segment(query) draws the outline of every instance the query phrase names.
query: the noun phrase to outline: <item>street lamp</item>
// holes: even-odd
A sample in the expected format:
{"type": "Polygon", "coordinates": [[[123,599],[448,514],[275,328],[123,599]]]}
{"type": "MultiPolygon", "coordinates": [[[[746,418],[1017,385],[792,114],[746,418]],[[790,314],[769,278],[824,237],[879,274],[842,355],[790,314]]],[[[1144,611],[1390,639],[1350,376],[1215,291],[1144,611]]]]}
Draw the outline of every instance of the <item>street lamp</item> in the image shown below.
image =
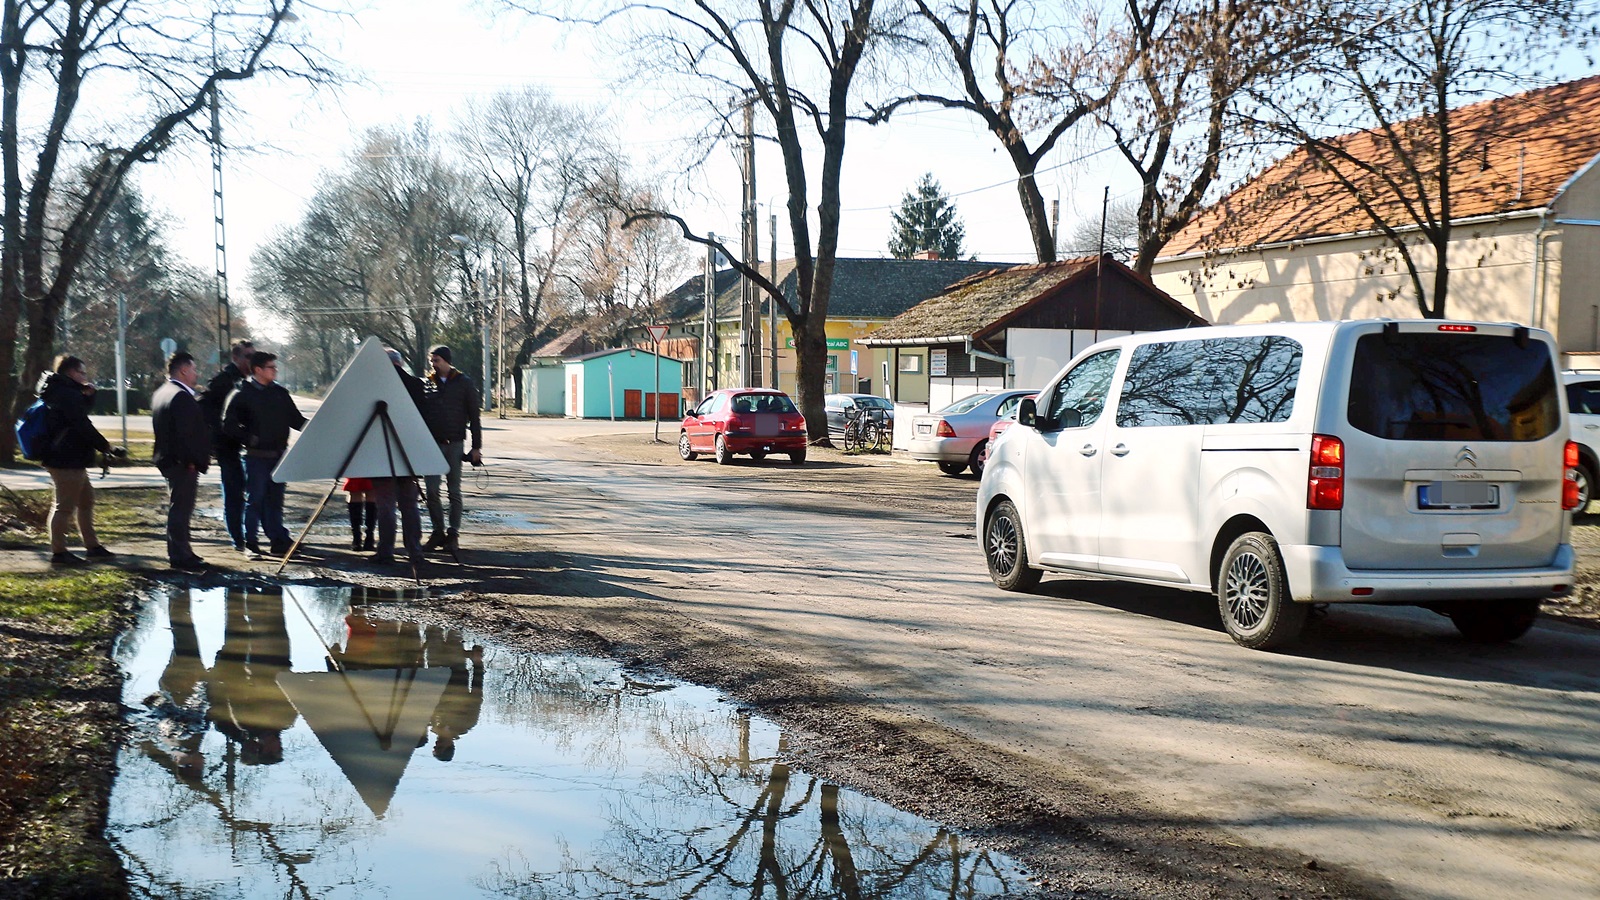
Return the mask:
{"type": "MultiPolygon", "coordinates": [[[[220,95],[219,82],[213,79],[209,92],[210,127],[208,137],[211,151],[214,225],[215,294],[217,305],[219,348],[218,363],[228,360],[231,341],[231,314],[227,275],[223,180],[222,163],[223,159],[220,118],[220,95]]],[[[211,72],[214,77],[218,69],[217,20],[222,17],[234,16],[256,18],[255,14],[217,10],[210,13],[209,28],[211,47],[211,72]]],[[[277,14],[277,22],[288,23],[299,21],[295,14],[286,9],[277,14]]]]}
{"type": "MultiPolygon", "coordinates": [[[[491,395],[488,389],[491,383],[490,344],[491,335],[490,320],[488,309],[488,266],[484,258],[481,244],[462,234],[450,234],[449,239],[458,246],[465,267],[466,263],[465,251],[471,248],[478,257],[479,269],[478,289],[481,332],[481,348],[480,359],[483,390],[481,394],[482,409],[487,412],[491,407],[491,395]]],[[[498,385],[495,385],[495,396],[498,400],[498,385]]]]}

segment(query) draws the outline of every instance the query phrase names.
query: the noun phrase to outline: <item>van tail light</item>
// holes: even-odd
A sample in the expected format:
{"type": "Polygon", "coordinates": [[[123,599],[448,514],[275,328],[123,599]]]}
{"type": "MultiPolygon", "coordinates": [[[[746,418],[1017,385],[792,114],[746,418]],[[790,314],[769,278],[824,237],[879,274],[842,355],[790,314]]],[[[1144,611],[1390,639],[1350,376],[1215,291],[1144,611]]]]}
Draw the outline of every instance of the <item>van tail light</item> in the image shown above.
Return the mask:
{"type": "Polygon", "coordinates": [[[1569,440],[1564,447],[1564,476],[1562,494],[1562,509],[1571,511],[1578,509],[1580,498],[1580,490],[1578,480],[1578,467],[1580,463],[1579,445],[1575,442],[1569,440]]]}
{"type": "Polygon", "coordinates": [[[1307,508],[1315,510],[1342,510],[1344,495],[1344,449],[1342,441],[1336,437],[1318,434],[1312,437],[1308,478],[1307,508]]]}
{"type": "Polygon", "coordinates": [[[936,433],[938,437],[943,437],[952,438],[957,436],[955,431],[947,421],[941,419],[937,427],[936,433]]]}

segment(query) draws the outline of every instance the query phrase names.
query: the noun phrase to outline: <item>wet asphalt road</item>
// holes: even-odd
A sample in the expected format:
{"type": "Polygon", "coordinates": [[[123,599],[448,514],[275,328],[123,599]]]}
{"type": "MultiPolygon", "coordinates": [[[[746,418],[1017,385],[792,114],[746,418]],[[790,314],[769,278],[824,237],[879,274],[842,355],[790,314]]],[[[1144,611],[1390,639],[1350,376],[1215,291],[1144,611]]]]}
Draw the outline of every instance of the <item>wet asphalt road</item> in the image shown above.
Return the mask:
{"type": "Polygon", "coordinates": [[[1560,623],[1542,624],[1515,645],[1485,648],[1462,642],[1447,619],[1422,610],[1343,606],[1312,622],[1300,647],[1284,655],[1247,651],[1228,641],[1208,596],[1080,579],[1048,579],[1033,596],[1001,593],[986,578],[969,513],[974,481],[941,477],[931,467],[759,464],[682,463],[670,449],[643,447],[651,426],[525,420],[491,424],[492,465],[469,480],[470,503],[504,524],[533,527],[535,540],[614,582],[779,652],[813,661],[836,682],[982,741],[1112,782],[1175,819],[1213,821],[1245,841],[1294,851],[1387,881],[1403,896],[1593,898],[1600,888],[1600,633],[1560,623]],[[611,431],[615,455],[581,438],[611,431]]]}

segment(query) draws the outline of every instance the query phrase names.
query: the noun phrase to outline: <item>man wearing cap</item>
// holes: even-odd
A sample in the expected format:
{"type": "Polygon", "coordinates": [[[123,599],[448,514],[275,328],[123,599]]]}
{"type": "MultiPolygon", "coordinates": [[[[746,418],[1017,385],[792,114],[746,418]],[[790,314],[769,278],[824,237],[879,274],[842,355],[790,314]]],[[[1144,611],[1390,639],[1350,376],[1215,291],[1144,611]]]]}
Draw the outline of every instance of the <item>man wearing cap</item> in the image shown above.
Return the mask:
{"type": "Polygon", "coordinates": [[[464,457],[474,465],[481,465],[481,428],[479,412],[479,394],[471,379],[451,365],[451,348],[438,344],[429,351],[431,371],[426,381],[424,418],[449,466],[447,478],[450,507],[447,532],[441,501],[439,476],[426,476],[428,507],[433,531],[427,543],[428,550],[444,546],[453,552],[458,549],[458,534],[463,508],[460,486],[464,444],[469,428],[472,438],[471,449],[464,457]]]}
{"type": "MultiPolygon", "coordinates": [[[[373,562],[379,564],[394,563],[395,515],[398,506],[403,540],[410,561],[414,564],[421,561],[422,555],[418,503],[419,495],[416,478],[411,476],[377,477],[371,479],[377,515],[378,544],[373,562]]],[[[401,354],[396,349],[386,348],[386,352],[412,401],[421,413],[424,407],[425,390],[422,379],[405,370],[401,354]]]]}

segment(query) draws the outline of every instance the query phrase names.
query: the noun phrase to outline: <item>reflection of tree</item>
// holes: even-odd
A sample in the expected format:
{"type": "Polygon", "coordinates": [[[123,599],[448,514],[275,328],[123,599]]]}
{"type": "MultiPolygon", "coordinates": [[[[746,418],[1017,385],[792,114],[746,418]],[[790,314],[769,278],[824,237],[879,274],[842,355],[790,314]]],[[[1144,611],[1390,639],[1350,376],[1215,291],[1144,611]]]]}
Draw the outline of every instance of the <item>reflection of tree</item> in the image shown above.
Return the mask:
{"type": "Polygon", "coordinates": [[[1142,345],[1132,353],[1118,406],[1117,423],[1120,427],[1144,427],[1178,425],[1281,422],[1291,414],[1301,358],[1301,345],[1291,339],[1273,336],[1165,342],[1142,345]]]}
{"type": "Polygon", "coordinates": [[[835,786],[794,772],[782,760],[786,749],[780,736],[777,758],[751,759],[748,716],[737,716],[737,749],[731,754],[716,752],[707,723],[683,721],[681,713],[662,734],[678,768],[652,782],[653,791],[632,791],[609,811],[610,827],[604,838],[585,853],[563,845],[561,865],[545,872],[524,859],[508,859],[476,883],[486,891],[519,898],[679,897],[840,898],[851,900],[903,897],[980,897],[1006,893],[1011,870],[984,852],[966,853],[957,836],[864,798],[854,798],[835,786]]]}

